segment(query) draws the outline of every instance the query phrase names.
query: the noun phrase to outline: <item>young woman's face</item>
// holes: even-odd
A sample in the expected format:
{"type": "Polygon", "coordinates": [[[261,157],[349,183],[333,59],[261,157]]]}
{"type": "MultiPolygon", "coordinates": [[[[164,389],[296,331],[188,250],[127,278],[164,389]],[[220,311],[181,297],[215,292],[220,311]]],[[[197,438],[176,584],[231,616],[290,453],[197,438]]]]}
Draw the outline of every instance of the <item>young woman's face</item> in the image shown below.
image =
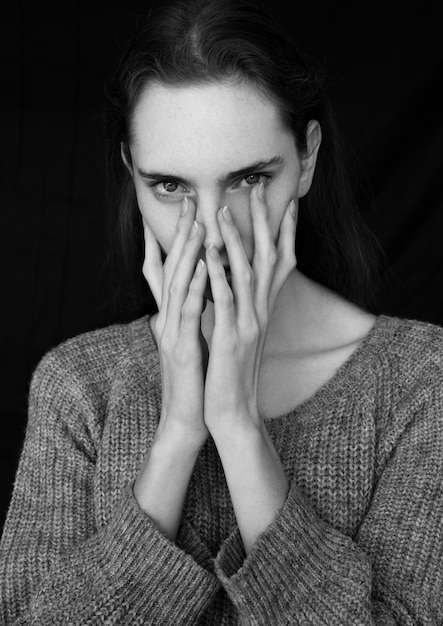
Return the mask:
{"type": "Polygon", "coordinates": [[[216,218],[217,209],[228,204],[240,234],[248,258],[252,261],[254,242],[250,213],[249,196],[252,187],[263,180],[273,236],[277,237],[281,220],[291,199],[297,200],[309,190],[315,164],[315,156],[302,161],[297,153],[293,135],[282,126],[276,106],[250,88],[237,84],[218,83],[201,86],[174,87],[151,82],[144,90],[135,108],[132,119],[130,151],[132,162],[131,167],[140,211],[165,252],[170,250],[176,231],[176,225],[184,195],[193,199],[196,207],[196,219],[204,225],[206,232],[203,246],[216,245],[221,253],[222,261],[227,262],[226,252],[216,218]]]}

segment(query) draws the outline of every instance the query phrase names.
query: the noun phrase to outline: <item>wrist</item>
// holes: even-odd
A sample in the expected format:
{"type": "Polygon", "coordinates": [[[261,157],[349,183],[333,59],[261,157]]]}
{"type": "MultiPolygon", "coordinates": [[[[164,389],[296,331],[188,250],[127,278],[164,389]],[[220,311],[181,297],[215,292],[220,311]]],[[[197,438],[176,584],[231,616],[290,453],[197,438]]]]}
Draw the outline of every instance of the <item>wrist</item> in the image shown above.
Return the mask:
{"type": "Polygon", "coordinates": [[[208,429],[218,448],[222,448],[229,449],[233,452],[242,450],[246,447],[253,447],[264,444],[267,440],[268,436],[265,424],[261,418],[256,419],[252,419],[248,416],[237,416],[228,420],[219,419],[216,427],[208,429]]]}
{"type": "Polygon", "coordinates": [[[179,425],[164,425],[160,422],[154,437],[152,445],[158,451],[169,456],[172,455],[182,457],[196,458],[208,437],[208,433],[207,429],[201,431],[191,431],[179,425]]]}
{"type": "Polygon", "coordinates": [[[177,430],[170,429],[166,430],[160,429],[156,434],[134,483],[133,490],[134,497],[141,509],[155,521],[159,527],[173,542],[178,530],[186,493],[191,475],[201,447],[193,437],[180,437],[177,430]]]}
{"type": "Polygon", "coordinates": [[[162,415],[154,436],[153,444],[171,451],[178,454],[184,453],[189,454],[198,454],[205,443],[209,435],[208,431],[202,419],[201,424],[189,426],[189,424],[182,423],[178,420],[169,419],[166,415],[162,415]]]}
{"type": "Polygon", "coordinates": [[[282,463],[262,420],[260,426],[251,421],[248,425],[240,424],[229,431],[218,433],[215,443],[220,457],[246,554],[248,554],[258,537],[272,522],[286,500],[289,489],[289,483],[282,463]]]}

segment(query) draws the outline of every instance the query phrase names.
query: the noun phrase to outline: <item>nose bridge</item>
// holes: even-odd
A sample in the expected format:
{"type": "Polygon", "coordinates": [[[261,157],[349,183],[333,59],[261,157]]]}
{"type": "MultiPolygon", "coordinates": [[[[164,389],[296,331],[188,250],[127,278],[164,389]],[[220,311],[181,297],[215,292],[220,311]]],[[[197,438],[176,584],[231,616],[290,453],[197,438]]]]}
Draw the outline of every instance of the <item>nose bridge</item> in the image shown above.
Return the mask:
{"type": "Polygon", "coordinates": [[[205,228],[205,233],[204,246],[207,247],[212,244],[221,249],[223,246],[223,241],[217,220],[217,212],[222,205],[223,200],[221,192],[212,192],[210,193],[200,194],[198,198],[196,198],[196,220],[203,224],[205,228]]]}

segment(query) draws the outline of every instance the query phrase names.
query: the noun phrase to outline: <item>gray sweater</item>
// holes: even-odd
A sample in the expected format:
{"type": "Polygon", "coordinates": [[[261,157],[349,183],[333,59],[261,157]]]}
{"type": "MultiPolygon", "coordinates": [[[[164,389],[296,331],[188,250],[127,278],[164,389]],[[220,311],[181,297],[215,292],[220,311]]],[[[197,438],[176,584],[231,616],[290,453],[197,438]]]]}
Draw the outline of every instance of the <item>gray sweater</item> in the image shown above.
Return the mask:
{"type": "Polygon", "coordinates": [[[380,316],[365,341],[324,387],[290,414],[265,422],[290,480],[290,493],[280,512],[245,557],[222,468],[212,439],[202,450],[194,470],[176,543],[171,543],[136,505],[131,486],[155,433],[160,410],[161,386],[158,354],[145,317],[128,325],[115,326],[73,338],[46,355],[34,373],[29,400],[29,422],[0,550],[1,624],[218,625],[278,625],[443,624],[443,329],[432,325],[380,316]]]}

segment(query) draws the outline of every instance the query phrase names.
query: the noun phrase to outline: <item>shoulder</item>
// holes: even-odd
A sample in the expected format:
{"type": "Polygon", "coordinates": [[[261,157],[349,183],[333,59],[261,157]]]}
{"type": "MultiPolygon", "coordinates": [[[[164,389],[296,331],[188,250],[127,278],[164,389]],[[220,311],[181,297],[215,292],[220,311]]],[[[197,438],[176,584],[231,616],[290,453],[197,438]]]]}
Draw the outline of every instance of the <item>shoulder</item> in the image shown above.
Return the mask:
{"type": "Polygon", "coordinates": [[[92,387],[97,392],[102,388],[109,387],[126,372],[143,369],[144,376],[155,375],[157,356],[156,346],[151,333],[148,315],[128,324],[117,324],[82,334],[65,341],[44,355],[33,374],[31,389],[39,387],[54,389],[61,384],[66,392],[75,393],[75,389],[82,392],[92,387]]]}
{"type": "Polygon", "coordinates": [[[413,421],[418,420],[423,424],[432,424],[440,433],[443,425],[441,419],[443,404],[443,328],[431,323],[382,315],[378,317],[376,323],[365,341],[366,362],[374,374],[376,404],[380,410],[378,417],[379,427],[388,429],[399,434],[413,421]]]}
{"type": "Polygon", "coordinates": [[[443,328],[427,322],[380,315],[374,319],[368,331],[341,370],[344,375],[338,378],[342,384],[342,391],[347,391],[372,413],[379,424],[389,423],[390,416],[401,414],[406,423],[420,407],[425,407],[428,415],[436,412],[443,401],[443,328]]]}
{"type": "Polygon", "coordinates": [[[440,451],[443,438],[443,328],[434,324],[420,321],[384,316],[379,316],[365,343],[366,357],[366,368],[361,370],[362,380],[367,372],[372,381],[372,403],[376,440],[377,456],[376,470],[379,475],[402,441],[410,440],[416,445],[425,440],[433,441],[440,451]]]}
{"type": "Polygon", "coordinates": [[[405,363],[413,361],[417,365],[425,366],[432,364],[443,363],[443,327],[427,322],[385,315],[376,316],[364,310],[323,287],[315,285],[318,301],[321,305],[316,308],[320,313],[320,321],[315,323],[316,336],[322,340],[328,349],[337,347],[356,346],[364,343],[367,337],[366,347],[381,355],[404,359],[405,363]]]}
{"type": "Polygon", "coordinates": [[[391,374],[401,373],[407,382],[421,378],[428,382],[432,380],[441,380],[441,375],[443,368],[443,327],[427,322],[386,316],[378,316],[376,323],[369,335],[368,348],[378,355],[382,363],[388,365],[391,374]]]}

